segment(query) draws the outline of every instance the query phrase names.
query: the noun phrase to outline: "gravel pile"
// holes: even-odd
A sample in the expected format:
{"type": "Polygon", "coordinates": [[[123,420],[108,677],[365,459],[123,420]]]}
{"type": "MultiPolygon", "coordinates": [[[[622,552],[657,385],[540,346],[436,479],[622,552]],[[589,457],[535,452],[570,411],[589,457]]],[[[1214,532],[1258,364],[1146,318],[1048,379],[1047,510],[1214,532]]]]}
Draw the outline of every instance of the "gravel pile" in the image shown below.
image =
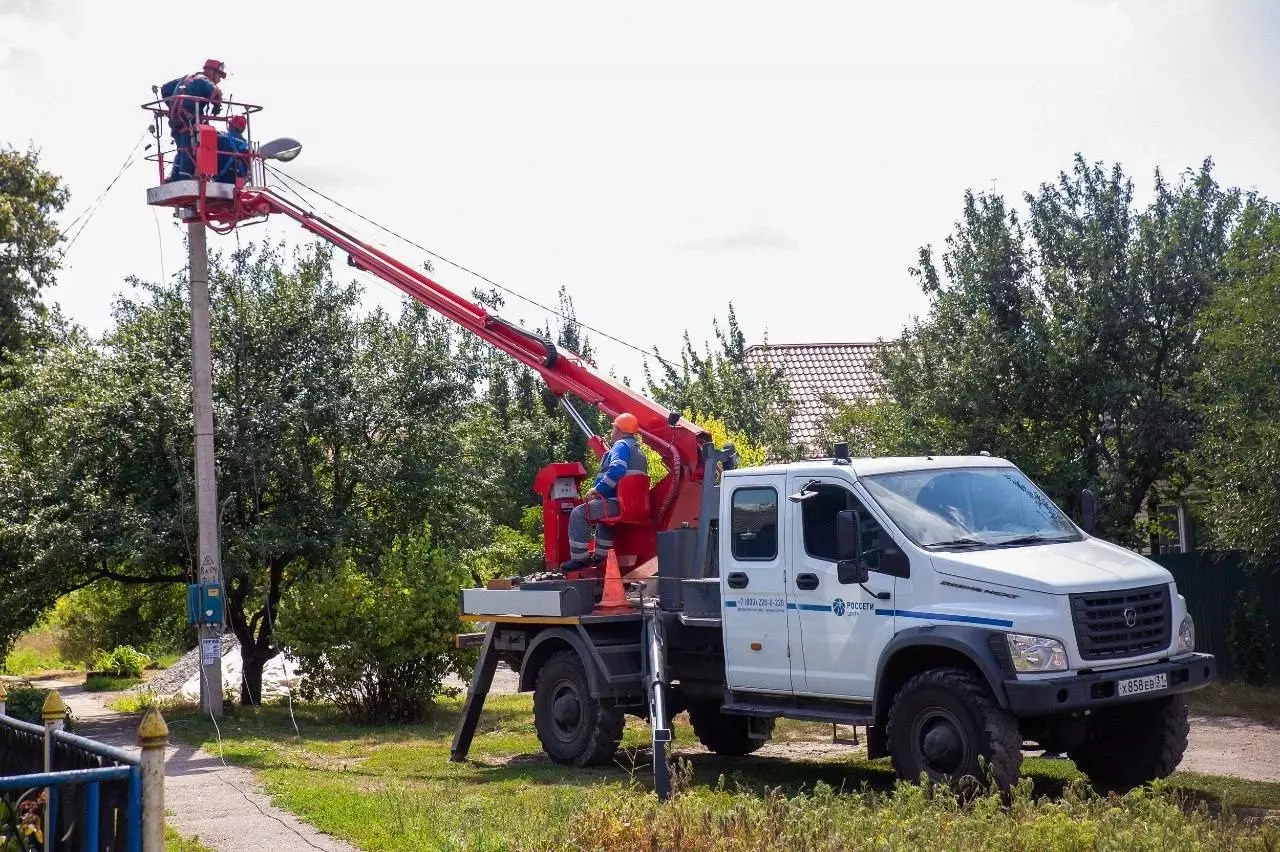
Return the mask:
{"type": "MultiPolygon", "coordinates": [[[[168,696],[176,693],[194,676],[200,671],[200,648],[197,647],[188,652],[169,668],[150,680],[131,688],[131,691],[149,691],[161,696],[168,696]]],[[[234,634],[224,634],[221,638],[221,655],[225,656],[230,650],[238,652],[239,643],[234,634]]]]}

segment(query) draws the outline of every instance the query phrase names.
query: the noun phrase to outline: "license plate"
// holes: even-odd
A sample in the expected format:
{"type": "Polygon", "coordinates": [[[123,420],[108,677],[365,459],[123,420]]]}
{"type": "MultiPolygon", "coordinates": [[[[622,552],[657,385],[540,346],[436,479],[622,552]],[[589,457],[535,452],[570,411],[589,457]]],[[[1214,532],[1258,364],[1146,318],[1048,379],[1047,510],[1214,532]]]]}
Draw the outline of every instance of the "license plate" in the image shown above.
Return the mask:
{"type": "Polygon", "coordinates": [[[1117,691],[1119,696],[1128,696],[1166,689],[1168,685],[1167,674],[1162,673],[1157,675],[1120,680],[1117,684],[1117,691]]]}

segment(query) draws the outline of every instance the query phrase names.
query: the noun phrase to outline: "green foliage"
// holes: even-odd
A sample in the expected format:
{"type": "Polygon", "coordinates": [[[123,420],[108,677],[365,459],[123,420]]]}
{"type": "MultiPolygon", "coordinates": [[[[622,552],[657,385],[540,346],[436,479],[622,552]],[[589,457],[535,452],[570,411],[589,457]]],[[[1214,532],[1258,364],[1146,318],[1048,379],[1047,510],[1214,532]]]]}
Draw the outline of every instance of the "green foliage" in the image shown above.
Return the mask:
{"type": "Polygon", "coordinates": [[[659,358],[660,372],[656,378],[645,364],[646,391],[652,399],[672,410],[701,412],[724,423],[729,430],[744,435],[751,445],[764,446],[771,457],[786,459],[797,457],[804,449],[790,445],[790,423],[794,406],[780,371],[762,362],[747,363],[746,342],[730,302],[725,327],[713,318],[713,328],[719,346],[715,352],[707,342],[701,355],[694,348],[686,331],[678,368],[654,349],[654,354],[659,358]]]}
{"type": "Polygon", "coordinates": [[[59,599],[54,609],[52,620],[59,632],[59,650],[66,659],[89,663],[101,649],[127,645],[138,648],[153,657],[194,648],[194,631],[186,621],[185,586],[177,584],[124,584],[108,580],[101,580],[83,589],[77,590],[59,599]]]}
{"type": "Polygon", "coordinates": [[[144,669],[151,663],[151,658],[147,655],[130,646],[119,646],[109,652],[99,651],[92,658],[91,667],[94,672],[113,676],[119,678],[140,678],[144,669]]]}
{"type": "Polygon", "coordinates": [[[409,722],[421,719],[441,690],[444,677],[452,671],[468,678],[474,655],[454,648],[454,636],[463,630],[458,614],[458,591],[472,579],[455,555],[434,545],[429,527],[417,535],[397,538],[375,567],[363,570],[350,558],[332,571],[317,573],[298,583],[282,601],[281,641],[299,661],[304,698],[327,697],[353,719],[368,723],[409,722]]]}
{"type": "Polygon", "coordinates": [[[1232,658],[1233,668],[1246,683],[1256,686],[1266,684],[1270,678],[1274,645],[1270,624],[1263,611],[1260,597],[1254,589],[1246,588],[1239,591],[1229,624],[1228,643],[1232,658]]]}
{"type": "MultiPolygon", "coordinates": [[[[10,685],[8,687],[5,714],[11,717],[34,724],[43,725],[42,708],[50,690],[36,687],[29,684],[10,685]]],[[[68,707],[64,715],[65,730],[73,730],[75,719],[68,707]]]]}
{"type": "Polygon", "coordinates": [[[542,506],[530,506],[523,513],[519,530],[499,525],[493,529],[493,540],[480,547],[463,554],[459,559],[470,573],[470,585],[481,586],[494,577],[521,576],[540,571],[543,566],[544,552],[542,544],[542,506]]]}
{"type": "Polygon", "coordinates": [[[1206,367],[1200,375],[1200,401],[1205,420],[1203,435],[1194,454],[1196,481],[1206,501],[1207,532],[1219,547],[1244,549],[1260,560],[1280,563],[1280,526],[1274,522],[1280,515],[1280,350],[1276,345],[1280,333],[1280,208],[1262,198],[1249,197],[1226,260],[1231,278],[1216,291],[1202,317],[1206,348],[1206,367]]]}
{"type": "Polygon", "coordinates": [[[48,314],[40,298],[41,291],[52,285],[62,256],[55,249],[62,240],[55,215],[65,207],[69,194],[59,177],[40,168],[38,151],[32,148],[23,153],[5,145],[0,148],[0,390],[15,378],[4,375],[14,356],[26,350],[31,344],[44,342],[49,330],[45,326],[48,314]]]}
{"type": "Polygon", "coordinates": [[[929,314],[905,329],[901,339],[880,353],[886,394],[897,409],[863,406],[835,414],[833,429],[851,434],[864,451],[988,452],[1012,459],[1069,511],[1078,511],[1080,491],[1087,486],[1097,493],[1100,533],[1131,544],[1136,540],[1134,517],[1166,488],[1186,481],[1185,454],[1193,447],[1200,419],[1192,397],[1192,382],[1200,366],[1199,313],[1226,274],[1224,259],[1240,195],[1215,183],[1209,160],[1172,186],[1156,171],[1152,202],[1138,210],[1131,181],[1118,165],[1106,170],[1077,156],[1072,171],[1024,196],[1029,211],[1025,219],[999,195],[965,193],[961,219],[947,240],[940,271],[930,247],[922,248],[915,274],[930,300],[929,314]]]}
{"type": "Polygon", "coordinates": [[[87,677],[83,686],[84,692],[115,692],[124,690],[136,685],[141,682],[141,677],[125,676],[116,676],[92,674],[87,677]]]}
{"type": "Polygon", "coordinates": [[[595,852],[647,849],[678,849],[688,852],[736,852],[769,848],[808,852],[851,852],[855,850],[904,849],[993,850],[1034,849],[1043,852],[1122,848],[1131,852],[1189,849],[1230,851],[1250,849],[1269,850],[1280,840],[1280,831],[1215,818],[1204,805],[1184,811],[1177,800],[1143,789],[1113,800],[1095,795],[1082,781],[1070,785],[1060,799],[1035,798],[1030,780],[1025,778],[1006,803],[998,792],[966,803],[954,795],[934,794],[921,786],[900,784],[889,793],[842,794],[821,781],[809,792],[790,795],[775,789],[761,796],[749,790],[731,792],[722,787],[717,796],[681,795],[666,805],[642,796],[609,796],[564,825],[562,835],[534,848],[569,848],[595,852]]]}

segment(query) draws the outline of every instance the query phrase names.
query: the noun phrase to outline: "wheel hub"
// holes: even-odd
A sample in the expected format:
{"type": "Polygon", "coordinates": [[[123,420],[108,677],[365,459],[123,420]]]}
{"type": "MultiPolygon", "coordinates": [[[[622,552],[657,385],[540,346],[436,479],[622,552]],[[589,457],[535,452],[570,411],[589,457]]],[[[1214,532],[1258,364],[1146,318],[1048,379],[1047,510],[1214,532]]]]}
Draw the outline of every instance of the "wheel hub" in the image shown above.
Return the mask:
{"type": "Polygon", "coordinates": [[[924,721],[920,727],[919,744],[920,753],[931,774],[955,776],[964,763],[965,745],[964,738],[955,720],[941,714],[937,714],[924,721]]]}
{"type": "Polygon", "coordinates": [[[576,727],[581,718],[581,703],[578,696],[574,691],[567,689],[561,691],[556,697],[552,706],[552,716],[557,725],[567,732],[576,727]]]}

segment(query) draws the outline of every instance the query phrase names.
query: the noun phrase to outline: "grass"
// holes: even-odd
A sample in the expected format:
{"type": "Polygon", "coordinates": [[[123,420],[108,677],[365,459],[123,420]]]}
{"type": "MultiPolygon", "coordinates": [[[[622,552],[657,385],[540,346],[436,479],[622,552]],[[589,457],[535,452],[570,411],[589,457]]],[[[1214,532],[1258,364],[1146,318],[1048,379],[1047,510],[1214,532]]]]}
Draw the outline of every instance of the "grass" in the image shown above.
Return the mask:
{"type": "Polygon", "coordinates": [[[342,723],[325,707],[296,707],[298,736],[287,708],[236,709],[221,720],[221,743],[209,720],[187,707],[166,710],[173,735],[256,771],[276,803],[325,831],[367,850],[632,849],[728,850],[777,848],[801,850],[945,848],[956,849],[1198,849],[1219,850],[1280,849],[1280,829],[1242,823],[1240,807],[1280,809],[1280,785],[1179,773],[1152,791],[1110,801],[1093,796],[1068,760],[1027,759],[1023,769],[1029,778],[1010,809],[988,798],[961,809],[951,799],[927,797],[919,787],[896,783],[887,760],[865,761],[860,750],[830,748],[831,727],[780,722],[777,732],[803,759],[764,756],[732,760],[689,750],[695,742],[687,725],[677,719],[675,745],[685,768],[677,801],[660,807],[652,795],[646,727],[631,719],[616,766],[573,770],[552,764],[543,756],[532,726],[529,696],[490,696],[467,763],[449,763],[449,747],[461,709],[460,699],[444,700],[424,725],[363,728],[342,723]]]}
{"type": "Polygon", "coordinates": [[[171,826],[165,825],[165,852],[217,852],[199,842],[198,837],[193,839],[184,838],[171,826]]]}
{"type": "Polygon", "coordinates": [[[17,676],[26,677],[42,673],[74,671],[84,667],[61,659],[58,649],[58,633],[54,628],[46,627],[33,630],[20,637],[3,661],[3,673],[17,676]]]}
{"type": "Polygon", "coordinates": [[[1251,686],[1242,682],[1231,682],[1218,681],[1188,694],[1188,704],[1192,712],[1204,715],[1241,717],[1280,727],[1280,686],[1251,686]]]}
{"type": "Polygon", "coordinates": [[[111,692],[123,690],[142,682],[142,678],[126,677],[118,677],[101,674],[92,674],[86,678],[83,688],[87,692],[111,692]]]}

